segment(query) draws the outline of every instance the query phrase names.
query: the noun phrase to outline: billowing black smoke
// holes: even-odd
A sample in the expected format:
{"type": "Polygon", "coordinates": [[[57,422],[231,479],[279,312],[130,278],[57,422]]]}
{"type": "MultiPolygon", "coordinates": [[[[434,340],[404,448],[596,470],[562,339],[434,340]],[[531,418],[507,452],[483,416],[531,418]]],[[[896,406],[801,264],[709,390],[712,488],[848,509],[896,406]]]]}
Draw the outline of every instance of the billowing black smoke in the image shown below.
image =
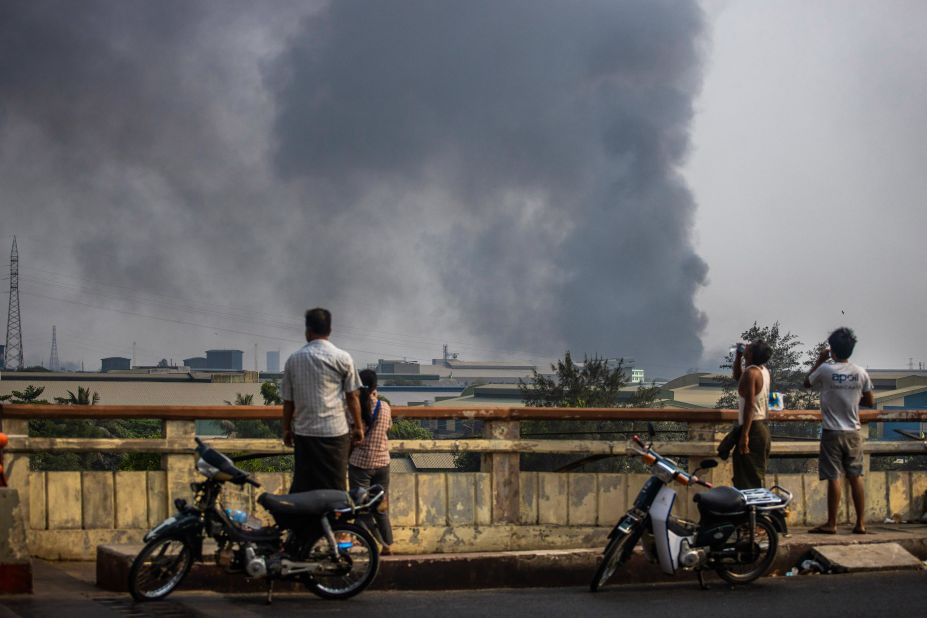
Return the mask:
{"type": "MultiPolygon", "coordinates": [[[[397,244],[424,244],[416,257],[438,273],[440,288],[426,291],[459,310],[471,329],[505,349],[551,352],[568,348],[578,352],[631,355],[644,362],[671,357],[677,366],[700,357],[703,319],[693,304],[693,295],[705,279],[707,269],[689,241],[695,204],[677,169],[686,154],[693,99],[700,82],[700,44],[703,25],[699,7],[672,2],[419,1],[399,2],[339,2],[307,23],[275,68],[273,86],[278,103],[276,167],[286,178],[301,182],[316,201],[309,207],[321,225],[345,219],[381,230],[364,252],[381,277],[392,280],[410,275],[391,259],[397,244]]],[[[328,248],[333,254],[359,252],[336,237],[328,248]]],[[[408,311],[414,312],[417,298],[408,298],[408,311]]]]}
{"type": "MultiPolygon", "coordinates": [[[[699,7],[672,2],[401,1],[338,1],[316,7],[276,2],[5,2],[0,5],[0,176],[4,232],[57,239],[43,266],[55,271],[71,255],[84,275],[139,292],[294,314],[313,304],[331,305],[354,335],[356,348],[422,356],[445,338],[470,341],[498,354],[553,355],[568,349],[684,368],[700,357],[703,320],[692,299],[707,273],[690,240],[694,202],[678,171],[688,148],[693,99],[700,84],[703,19],[699,7]],[[415,338],[364,340],[364,332],[414,333],[415,338]]],[[[191,355],[211,342],[191,344],[191,355]]]]}

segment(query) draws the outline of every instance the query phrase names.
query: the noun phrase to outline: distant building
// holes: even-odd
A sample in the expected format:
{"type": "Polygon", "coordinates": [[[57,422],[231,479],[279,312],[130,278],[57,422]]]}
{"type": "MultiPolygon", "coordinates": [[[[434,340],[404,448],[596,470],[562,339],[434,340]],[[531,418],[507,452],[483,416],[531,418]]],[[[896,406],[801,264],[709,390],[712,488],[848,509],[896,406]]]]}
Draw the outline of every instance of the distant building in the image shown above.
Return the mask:
{"type": "Polygon", "coordinates": [[[101,359],[102,366],[100,371],[104,372],[123,370],[129,370],[131,367],[131,359],[124,357],[109,357],[101,359]]]}
{"type": "Polygon", "coordinates": [[[191,369],[206,369],[208,365],[207,364],[207,357],[192,357],[183,360],[183,365],[191,369]]]}
{"type": "Polygon", "coordinates": [[[224,349],[206,350],[206,357],[207,369],[241,371],[243,367],[243,351],[239,350],[224,349]]]}
{"type": "Polygon", "coordinates": [[[631,377],[630,382],[636,384],[641,384],[645,382],[645,371],[642,369],[638,369],[634,368],[636,369],[631,369],[631,377]]]}
{"type": "Polygon", "coordinates": [[[266,369],[268,373],[280,373],[280,351],[268,351],[266,354],[266,369]]]}
{"type": "Polygon", "coordinates": [[[415,375],[420,374],[421,370],[419,363],[414,361],[379,359],[376,368],[378,374],[392,374],[415,375]]]}

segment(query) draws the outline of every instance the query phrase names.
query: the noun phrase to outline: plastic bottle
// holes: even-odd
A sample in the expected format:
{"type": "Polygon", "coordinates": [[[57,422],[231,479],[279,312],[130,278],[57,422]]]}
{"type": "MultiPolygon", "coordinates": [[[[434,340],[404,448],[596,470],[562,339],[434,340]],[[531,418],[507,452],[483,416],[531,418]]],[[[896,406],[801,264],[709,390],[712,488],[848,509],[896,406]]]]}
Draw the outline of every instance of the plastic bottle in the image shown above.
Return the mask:
{"type": "Polygon", "coordinates": [[[241,510],[235,509],[225,509],[225,511],[231,521],[240,525],[246,523],[248,520],[248,513],[241,510]]]}
{"type": "Polygon", "coordinates": [[[231,521],[243,528],[250,529],[257,529],[261,528],[261,521],[244,511],[236,509],[225,509],[225,511],[231,521]]]}

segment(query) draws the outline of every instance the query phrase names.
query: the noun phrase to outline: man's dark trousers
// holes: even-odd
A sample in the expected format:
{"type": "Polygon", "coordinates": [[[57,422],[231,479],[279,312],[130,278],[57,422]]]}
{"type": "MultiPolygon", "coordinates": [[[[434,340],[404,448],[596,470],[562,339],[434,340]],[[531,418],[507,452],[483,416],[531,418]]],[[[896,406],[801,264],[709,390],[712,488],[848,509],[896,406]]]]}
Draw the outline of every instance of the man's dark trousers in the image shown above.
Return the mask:
{"type": "Polygon", "coordinates": [[[294,473],[290,493],[295,493],[321,489],[347,490],[347,471],[351,440],[350,433],[335,437],[294,436],[294,473]]]}
{"type": "Polygon", "coordinates": [[[766,488],[765,479],[766,469],[770,452],[771,442],[770,433],[765,421],[752,421],[748,439],[749,453],[745,455],[741,454],[739,449],[736,445],[732,453],[733,475],[733,486],[738,489],[766,488]]]}

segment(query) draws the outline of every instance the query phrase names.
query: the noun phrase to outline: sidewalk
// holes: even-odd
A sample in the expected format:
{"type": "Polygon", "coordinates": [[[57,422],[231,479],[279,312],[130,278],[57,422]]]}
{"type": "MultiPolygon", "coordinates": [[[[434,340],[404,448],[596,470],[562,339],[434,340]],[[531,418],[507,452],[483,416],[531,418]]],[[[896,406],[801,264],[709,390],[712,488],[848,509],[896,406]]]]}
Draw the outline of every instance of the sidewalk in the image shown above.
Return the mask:
{"type": "MultiPolygon", "coordinates": [[[[404,555],[382,557],[379,574],[372,587],[381,590],[462,590],[467,589],[578,586],[587,586],[600,558],[602,548],[591,549],[404,555]]],[[[810,556],[812,548],[828,545],[854,545],[896,543],[921,560],[927,560],[927,524],[870,525],[871,535],[852,535],[849,527],[838,529],[838,535],[807,534],[807,529],[797,529],[788,537],[780,539],[778,556],[769,576],[781,576],[810,556]]],[[[140,546],[100,546],[96,566],[96,581],[101,588],[122,593],[126,590],[125,575],[140,546]]],[[[188,590],[212,590],[218,592],[264,591],[266,582],[225,575],[216,566],[196,565],[182,586],[188,590]]],[[[668,577],[655,565],[646,561],[639,547],[630,561],[615,573],[612,583],[646,583],[688,578],[695,579],[694,573],[680,573],[674,578],[668,577]]],[[[286,583],[278,583],[275,587],[283,592],[288,589],[286,583]]]]}
{"type": "MultiPolygon", "coordinates": [[[[227,618],[240,614],[223,593],[263,593],[265,583],[219,573],[202,565],[178,591],[187,591],[162,603],[143,606],[133,605],[129,596],[124,592],[125,562],[111,562],[111,579],[97,584],[98,570],[106,566],[92,562],[50,562],[34,560],[35,595],[0,596],[0,618],[19,616],[51,617],[70,616],[174,616],[203,615],[187,606],[197,598],[227,618]]],[[[405,594],[428,590],[460,591],[493,588],[587,587],[600,555],[601,549],[520,552],[391,556],[382,558],[380,573],[372,589],[401,591],[405,594]]],[[[848,527],[835,536],[810,535],[804,530],[798,530],[780,544],[779,558],[770,575],[781,576],[811,553],[812,548],[828,545],[854,545],[898,543],[921,560],[927,559],[927,524],[875,525],[870,536],[851,535],[848,527]]],[[[665,576],[637,552],[628,565],[616,574],[609,587],[621,588],[622,584],[673,582],[683,586],[689,596],[688,583],[697,591],[694,573],[682,573],[676,577],[665,576]]],[[[297,592],[302,599],[307,593],[300,587],[288,587],[277,584],[278,593],[297,592]]],[[[123,552],[111,552],[121,560],[131,560],[130,548],[123,546],[123,552]]],[[[826,577],[828,582],[847,576],[826,577]]],[[[249,610],[240,615],[254,615],[249,610]]],[[[362,595],[363,600],[376,598],[362,595]]],[[[348,607],[337,603],[334,607],[348,607]]]]}

